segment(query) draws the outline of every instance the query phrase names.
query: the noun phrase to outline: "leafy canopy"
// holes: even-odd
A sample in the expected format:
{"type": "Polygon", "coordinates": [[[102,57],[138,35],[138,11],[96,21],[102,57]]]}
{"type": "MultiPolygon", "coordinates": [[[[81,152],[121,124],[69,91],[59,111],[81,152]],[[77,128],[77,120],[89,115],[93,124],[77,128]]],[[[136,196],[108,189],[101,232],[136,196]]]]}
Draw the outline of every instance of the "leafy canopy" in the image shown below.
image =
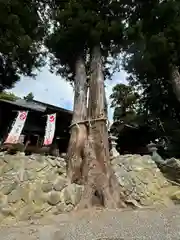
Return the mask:
{"type": "Polygon", "coordinates": [[[26,96],[25,95],[24,100],[29,101],[33,101],[34,97],[33,93],[31,92],[26,96]]]}
{"type": "Polygon", "coordinates": [[[171,83],[171,66],[174,65],[179,66],[180,61],[179,57],[180,35],[180,1],[166,1],[154,0],[152,1],[135,1],[129,5],[130,14],[127,20],[126,39],[127,44],[124,46],[127,54],[124,60],[124,68],[130,75],[129,80],[130,84],[140,87],[144,98],[143,101],[146,110],[161,118],[169,117],[170,118],[179,118],[179,105],[174,95],[171,83]]]}
{"type": "MultiPolygon", "coordinates": [[[[50,51],[53,55],[51,63],[52,68],[56,70],[57,73],[70,79],[71,81],[74,77],[74,71],[75,73],[74,65],[79,55],[83,55],[88,63],[88,55],[93,46],[100,44],[104,58],[104,62],[106,62],[108,56],[112,54],[114,48],[123,41],[123,25],[122,21],[124,13],[122,11],[121,3],[117,0],[112,1],[108,0],[103,1],[101,0],[83,0],[85,1],[76,0],[60,1],[54,0],[51,6],[51,15],[53,28],[47,39],[46,44],[50,51]]],[[[108,73],[108,69],[106,69],[108,73]]]]}
{"type": "Polygon", "coordinates": [[[18,98],[16,95],[10,92],[4,92],[6,91],[0,93],[0,99],[4,100],[13,101],[17,100],[18,98]]]}
{"type": "Polygon", "coordinates": [[[123,84],[117,84],[117,85],[113,87],[113,92],[110,96],[110,97],[112,100],[111,107],[115,108],[114,109],[114,121],[119,121],[119,123],[124,124],[131,122],[135,117],[136,113],[137,106],[139,97],[138,93],[134,91],[133,87],[123,84]]]}
{"type": "Polygon", "coordinates": [[[0,92],[5,88],[10,88],[12,84],[19,80],[21,74],[32,76],[32,71],[37,68],[41,67],[43,64],[42,45],[42,41],[44,37],[45,31],[45,27],[43,19],[40,10],[42,10],[43,5],[41,1],[31,0],[1,0],[0,3],[0,92]]]}
{"type": "Polygon", "coordinates": [[[124,46],[126,53],[124,60],[124,69],[129,73],[129,84],[139,89],[141,93],[140,104],[142,114],[145,114],[147,120],[151,120],[153,122],[153,126],[159,137],[165,137],[171,149],[175,149],[180,144],[180,139],[178,136],[180,125],[180,105],[175,96],[173,91],[171,77],[172,66],[180,67],[180,37],[180,2],[176,0],[166,0],[162,1],[158,0],[150,0],[146,1],[138,0],[133,1],[128,1],[126,8],[128,11],[128,15],[126,19],[126,28],[124,46]]]}

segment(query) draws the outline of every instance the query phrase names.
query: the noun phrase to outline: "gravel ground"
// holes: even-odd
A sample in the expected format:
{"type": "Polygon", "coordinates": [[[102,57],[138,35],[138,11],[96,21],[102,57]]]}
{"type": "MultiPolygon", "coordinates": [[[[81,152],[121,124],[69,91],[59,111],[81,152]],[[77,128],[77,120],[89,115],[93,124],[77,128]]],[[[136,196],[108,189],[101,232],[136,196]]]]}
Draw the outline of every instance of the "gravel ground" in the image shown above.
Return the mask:
{"type": "Polygon", "coordinates": [[[139,210],[129,211],[131,210],[124,211],[102,210],[104,211],[91,210],[68,214],[59,215],[52,218],[41,219],[39,221],[23,222],[12,225],[1,226],[0,231],[0,240],[73,240],[98,240],[102,239],[111,240],[128,240],[132,239],[137,240],[149,239],[158,240],[165,240],[167,239],[180,240],[180,206],[171,209],[151,210],[139,210]]]}

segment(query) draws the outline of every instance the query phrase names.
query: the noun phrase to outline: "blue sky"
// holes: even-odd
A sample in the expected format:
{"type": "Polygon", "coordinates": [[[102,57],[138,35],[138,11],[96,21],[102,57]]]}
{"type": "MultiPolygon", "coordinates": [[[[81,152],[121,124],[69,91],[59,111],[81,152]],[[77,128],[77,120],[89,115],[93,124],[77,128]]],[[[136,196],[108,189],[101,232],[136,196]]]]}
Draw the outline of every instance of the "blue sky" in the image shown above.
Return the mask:
{"type": "MultiPolygon", "coordinates": [[[[22,97],[26,96],[29,92],[33,93],[36,100],[65,108],[71,110],[72,110],[73,106],[73,102],[74,96],[73,90],[70,84],[68,83],[63,79],[59,76],[56,76],[56,75],[49,72],[48,67],[44,67],[37,75],[35,79],[24,77],[15,85],[13,89],[11,89],[11,92],[15,93],[17,96],[22,97]]],[[[116,72],[113,76],[112,80],[107,80],[106,83],[106,93],[109,107],[108,110],[108,116],[110,121],[112,121],[113,113],[113,109],[110,108],[110,101],[109,97],[112,92],[112,87],[118,83],[125,83],[127,74],[123,71],[120,72],[116,72]]]]}

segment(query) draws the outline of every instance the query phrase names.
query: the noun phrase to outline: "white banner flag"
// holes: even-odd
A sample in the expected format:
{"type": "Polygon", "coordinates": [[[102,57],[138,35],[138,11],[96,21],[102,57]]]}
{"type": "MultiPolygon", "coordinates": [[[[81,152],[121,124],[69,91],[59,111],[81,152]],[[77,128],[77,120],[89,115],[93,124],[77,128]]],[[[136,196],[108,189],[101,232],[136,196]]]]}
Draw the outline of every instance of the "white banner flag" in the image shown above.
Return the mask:
{"type": "Polygon", "coordinates": [[[6,143],[15,144],[19,142],[19,139],[22,131],[25,124],[26,118],[27,120],[28,111],[18,111],[18,116],[17,116],[15,121],[13,125],[12,126],[10,133],[9,133],[7,138],[4,143],[6,143]]]}
{"type": "Polygon", "coordinates": [[[47,145],[45,146],[52,144],[54,136],[55,131],[56,117],[56,113],[54,114],[47,115],[47,119],[46,128],[45,132],[44,141],[43,145],[47,145]]]}

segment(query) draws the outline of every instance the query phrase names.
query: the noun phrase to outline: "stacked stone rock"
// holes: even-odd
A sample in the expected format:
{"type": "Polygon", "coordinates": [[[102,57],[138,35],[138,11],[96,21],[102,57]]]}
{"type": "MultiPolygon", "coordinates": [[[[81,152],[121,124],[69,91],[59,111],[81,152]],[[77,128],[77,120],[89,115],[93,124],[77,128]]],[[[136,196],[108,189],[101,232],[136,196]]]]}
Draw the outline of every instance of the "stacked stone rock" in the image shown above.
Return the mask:
{"type": "Polygon", "coordinates": [[[175,181],[180,184],[180,161],[178,159],[173,158],[165,160],[163,164],[160,164],[158,165],[161,170],[167,178],[172,180],[175,181]]]}
{"type": "Polygon", "coordinates": [[[66,165],[64,159],[60,158],[52,159],[52,158],[38,155],[32,157],[24,156],[19,154],[12,156],[10,155],[0,156],[0,183],[1,181],[0,190],[0,220],[4,220],[6,218],[14,218],[20,220],[25,220],[50,214],[59,214],[59,213],[71,211],[80,199],[83,187],[75,184],[68,185],[66,177],[66,165]]]}
{"type": "Polygon", "coordinates": [[[131,200],[136,200],[140,205],[145,206],[159,205],[160,206],[169,206],[173,205],[171,198],[173,192],[178,191],[180,187],[174,186],[168,182],[155,163],[149,155],[142,156],[138,155],[123,155],[125,156],[120,156],[112,161],[112,165],[116,175],[119,181],[119,184],[124,188],[126,196],[131,200]]]}
{"type": "MultiPolygon", "coordinates": [[[[30,157],[19,153],[16,155],[1,155],[0,157],[0,219],[5,221],[10,219],[25,220],[55,214],[59,214],[64,212],[68,212],[74,209],[81,197],[83,189],[83,186],[72,184],[68,184],[66,174],[66,164],[64,158],[55,158],[48,156],[35,155],[30,157]]],[[[125,155],[112,159],[112,166],[119,180],[119,184],[123,187],[128,199],[137,201],[141,206],[164,205],[168,206],[172,204],[171,197],[174,193],[179,191],[180,187],[174,186],[168,182],[150,156],[130,155],[125,155]]]]}

